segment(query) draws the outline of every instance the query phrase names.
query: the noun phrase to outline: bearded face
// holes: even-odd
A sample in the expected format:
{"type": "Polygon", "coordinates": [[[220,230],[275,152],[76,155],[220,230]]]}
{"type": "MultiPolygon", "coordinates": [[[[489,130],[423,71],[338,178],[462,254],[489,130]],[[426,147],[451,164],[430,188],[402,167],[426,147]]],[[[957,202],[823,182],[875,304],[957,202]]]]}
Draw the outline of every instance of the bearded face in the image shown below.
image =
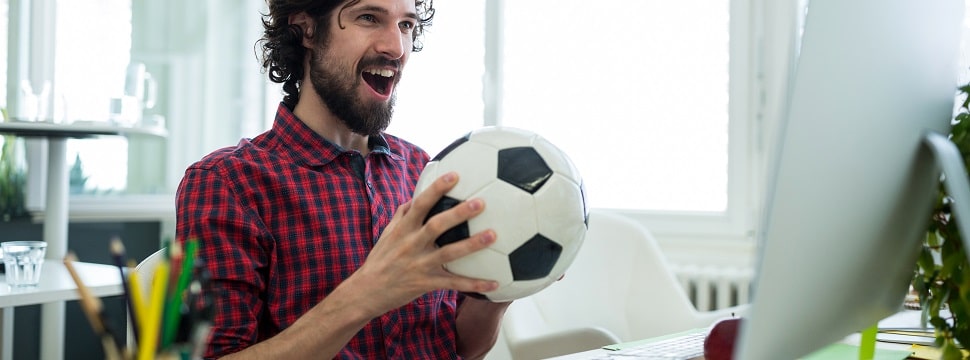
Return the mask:
{"type": "Polygon", "coordinates": [[[321,45],[312,50],[310,66],[310,80],[313,87],[324,103],[350,130],[361,135],[378,135],[388,127],[391,119],[396,98],[396,86],[400,78],[401,61],[376,55],[364,58],[355,67],[327,50],[326,46],[321,45]],[[366,96],[361,91],[362,86],[388,98],[384,101],[366,96]],[[380,70],[388,68],[394,68],[396,71],[380,70]]]}

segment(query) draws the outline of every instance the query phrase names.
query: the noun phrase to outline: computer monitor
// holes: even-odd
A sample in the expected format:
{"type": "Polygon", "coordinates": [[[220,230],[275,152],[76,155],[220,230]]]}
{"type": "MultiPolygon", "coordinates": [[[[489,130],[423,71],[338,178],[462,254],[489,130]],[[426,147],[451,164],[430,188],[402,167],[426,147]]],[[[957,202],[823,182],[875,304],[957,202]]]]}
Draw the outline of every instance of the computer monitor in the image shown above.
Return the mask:
{"type": "MultiPolygon", "coordinates": [[[[812,0],[807,9],[800,50],[791,83],[787,115],[780,132],[779,151],[773,165],[762,227],[751,308],[742,326],[735,352],[737,360],[794,359],[860,331],[901,310],[935,197],[941,170],[931,149],[946,150],[946,141],[938,148],[927,145],[926,134],[937,134],[937,140],[949,133],[957,84],[957,63],[964,3],[958,0],[812,0]]],[[[957,172],[964,171],[957,155],[957,172]]]]}

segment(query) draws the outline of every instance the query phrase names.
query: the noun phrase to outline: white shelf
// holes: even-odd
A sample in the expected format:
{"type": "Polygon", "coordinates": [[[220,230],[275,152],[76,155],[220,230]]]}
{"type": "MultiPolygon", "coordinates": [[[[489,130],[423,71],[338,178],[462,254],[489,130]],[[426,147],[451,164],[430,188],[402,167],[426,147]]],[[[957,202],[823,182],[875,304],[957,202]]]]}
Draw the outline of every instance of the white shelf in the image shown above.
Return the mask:
{"type": "MultiPolygon", "coordinates": [[[[0,308],[6,308],[27,305],[31,305],[62,301],[78,300],[79,296],[76,285],[63,262],[47,259],[42,266],[40,282],[37,286],[25,287],[12,287],[6,284],[4,275],[0,275],[0,308]]],[[[94,296],[101,297],[119,295],[123,293],[120,271],[116,266],[90,263],[74,262],[73,266],[84,283],[94,296]]]]}

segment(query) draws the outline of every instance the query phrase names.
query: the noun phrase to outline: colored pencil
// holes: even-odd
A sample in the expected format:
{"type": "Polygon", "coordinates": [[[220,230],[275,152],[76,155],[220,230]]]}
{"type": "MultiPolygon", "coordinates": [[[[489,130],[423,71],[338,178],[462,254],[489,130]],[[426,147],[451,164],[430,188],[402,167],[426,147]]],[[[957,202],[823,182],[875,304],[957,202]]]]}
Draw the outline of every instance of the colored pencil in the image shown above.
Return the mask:
{"type": "Polygon", "coordinates": [[[63,260],[64,264],[77,286],[80,303],[82,309],[95,332],[101,339],[105,353],[106,359],[113,360],[121,360],[120,352],[113,336],[106,326],[107,322],[106,317],[103,311],[103,305],[99,297],[93,296],[80,277],[72,264],[77,261],[76,256],[70,251],[63,260]]]}
{"type": "Polygon", "coordinates": [[[153,359],[157,351],[157,347],[159,340],[161,321],[164,308],[164,302],[169,279],[169,259],[166,258],[157,265],[152,280],[152,290],[149,297],[150,301],[148,310],[142,320],[141,325],[141,342],[138,349],[137,360],[146,360],[153,359]]]}
{"type": "Polygon", "coordinates": [[[191,280],[193,273],[194,259],[198,246],[197,242],[193,240],[188,240],[185,245],[185,248],[181,255],[180,269],[176,283],[173,290],[168,296],[169,300],[165,310],[165,322],[163,327],[164,331],[161,346],[164,349],[169,347],[173,342],[178,332],[181,315],[181,311],[183,295],[191,280]]]}
{"type": "MultiPolygon", "coordinates": [[[[132,309],[131,313],[135,320],[132,323],[133,334],[136,329],[141,330],[137,327],[144,322],[144,318],[147,314],[147,309],[140,276],[136,271],[132,270],[128,276],[128,284],[131,291],[129,299],[129,303],[132,309]]],[[[134,269],[136,266],[133,260],[129,260],[129,268],[134,269]]],[[[141,344],[137,337],[135,340],[135,344],[141,344]]]]}

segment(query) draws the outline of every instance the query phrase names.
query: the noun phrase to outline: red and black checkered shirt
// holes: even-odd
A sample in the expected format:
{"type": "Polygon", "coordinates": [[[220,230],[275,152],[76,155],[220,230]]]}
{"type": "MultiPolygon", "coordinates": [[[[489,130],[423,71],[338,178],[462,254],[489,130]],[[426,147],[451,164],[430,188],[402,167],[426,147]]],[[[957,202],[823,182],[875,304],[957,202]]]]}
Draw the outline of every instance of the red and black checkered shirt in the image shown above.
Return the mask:
{"type": "MultiPolygon", "coordinates": [[[[213,334],[205,356],[212,357],[234,352],[275,335],[292,324],[361,266],[397,207],[409,199],[428,155],[418,147],[390,135],[371,137],[369,154],[365,157],[358,152],[345,150],[316,134],[281,103],[272,129],[250,140],[243,139],[238,145],[217,150],[188,168],[177,192],[177,238],[199,240],[198,260],[211,274],[210,288],[215,307],[213,334]]],[[[338,354],[338,358],[437,359],[457,358],[455,317],[458,295],[453,291],[435,291],[370,321],[338,354]]]]}

